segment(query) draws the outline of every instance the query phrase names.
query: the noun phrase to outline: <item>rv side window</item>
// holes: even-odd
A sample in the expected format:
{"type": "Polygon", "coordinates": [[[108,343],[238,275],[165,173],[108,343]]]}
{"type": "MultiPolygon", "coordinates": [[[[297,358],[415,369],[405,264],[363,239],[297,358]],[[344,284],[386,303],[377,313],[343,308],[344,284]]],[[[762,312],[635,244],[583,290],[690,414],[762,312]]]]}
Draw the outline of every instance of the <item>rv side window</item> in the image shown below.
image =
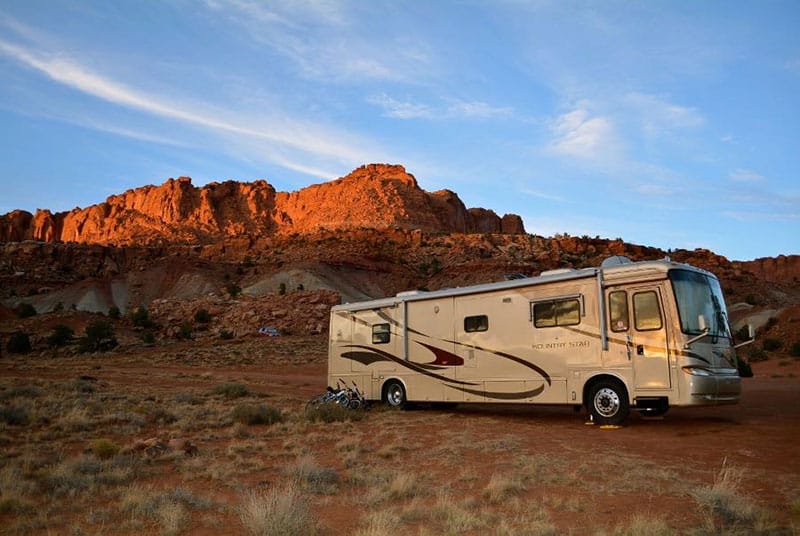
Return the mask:
{"type": "Polygon", "coordinates": [[[488,330],[488,315],[479,315],[477,316],[470,316],[464,318],[464,332],[479,332],[488,330]]]}
{"type": "Polygon", "coordinates": [[[655,330],[662,328],[662,322],[657,293],[652,291],[638,293],[633,295],[634,318],[636,329],[640,331],[655,330]]]}
{"type": "Polygon", "coordinates": [[[629,326],[629,314],[627,298],[627,291],[614,291],[609,294],[609,312],[610,324],[612,331],[616,332],[627,331],[629,326]]]}
{"type": "Polygon", "coordinates": [[[372,326],[372,344],[385,344],[390,342],[390,329],[388,323],[383,323],[381,324],[377,324],[372,326]]]}
{"type": "Polygon", "coordinates": [[[576,325],[580,323],[580,304],[578,299],[563,300],[533,303],[533,314],[534,324],[537,328],[548,327],[576,325]]]}

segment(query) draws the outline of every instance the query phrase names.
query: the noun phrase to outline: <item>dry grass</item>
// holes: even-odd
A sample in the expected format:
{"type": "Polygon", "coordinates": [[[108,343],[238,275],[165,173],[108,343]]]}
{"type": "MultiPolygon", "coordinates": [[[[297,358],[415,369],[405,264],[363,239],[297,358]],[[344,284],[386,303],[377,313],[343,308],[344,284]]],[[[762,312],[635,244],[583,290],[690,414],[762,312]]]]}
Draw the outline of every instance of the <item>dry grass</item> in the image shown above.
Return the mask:
{"type": "MultiPolygon", "coordinates": [[[[683,466],[638,458],[620,451],[592,461],[543,425],[536,433],[546,441],[536,445],[524,439],[534,424],[519,419],[520,435],[496,417],[431,410],[404,412],[375,409],[358,413],[361,420],[309,419],[304,412],[305,397],[285,390],[283,395],[263,376],[233,375],[231,363],[209,353],[201,359],[223,365],[225,373],[161,370],[154,364],[137,365],[135,359],[120,362],[126,373],[113,377],[114,365],[92,370],[93,361],[18,361],[15,366],[45,376],[68,366],[77,372],[59,380],[0,379],[0,406],[8,417],[0,422],[0,513],[7,522],[0,531],[12,534],[72,533],[77,534],[185,534],[233,531],[254,534],[333,534],[349,532],[370,536],[392,533],[545,535],[558,533],[620,535],[792,533],[793,528],[774,523],[768,509],[742,491],[759,479],[726,462],[710,484],[686,479],[683,466]],[[597,532],[594,492],[606,497],[646,496],[648,509],[621,521],[619,517],[597,532]],[[151,458],[130,448],[134,440],[152,438],[189,438],[200,450],[194,458],[178,450],[151,458]],[[265,426],[253,426],[233,415],[238,405],[259,409],[264,395],[269,392],[269,407],[278,409],[284,420],[265,426]],[[678,515],[657,509],[661,497],[687,505],[678,515]],[[75,380],[88,369],[99,381],[75,380]],[[331,511],[345,520],[325,523],[331,511]]],[[[779,484],[787,512],[800,522],[796,481],[789,476],[779,484]]]]}
{"type": "Polygon", "coordinates": [[[254,536],[269,536],[273,535],[298,536],[312,536],[318,533],[318,521],[311,512],[302,493],[297,487],[289,485],[282,488],[273,488],[265,492],[251,492],[247,494],[238,510],[239,517],[246,532],[254,536]]]}

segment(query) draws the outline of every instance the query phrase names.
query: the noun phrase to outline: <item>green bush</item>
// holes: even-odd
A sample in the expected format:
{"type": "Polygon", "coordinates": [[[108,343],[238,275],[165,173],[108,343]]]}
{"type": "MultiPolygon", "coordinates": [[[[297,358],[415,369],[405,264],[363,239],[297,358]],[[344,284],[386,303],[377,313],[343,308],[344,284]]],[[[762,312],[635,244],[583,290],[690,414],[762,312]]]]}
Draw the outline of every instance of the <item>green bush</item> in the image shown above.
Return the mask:
{"type": "Polygon", "coordinates": [[[106,460],[114,457],[120,450],[120,446],[107,439],[97,439],[92,442],[91,447],[92,452],[99,460],[106,460]]]}
{"type": "Polygon", "coordinates": [[[48,347],[53,348],[62,347],[71,342],[74,337],[74,331],[69,327],[62,324],[54,326],[52,333],[47,338],[48,347]]]}
{"type": "Polygon", "coordinates": [[[240,287],[234,283],[233,283],[226,285],[226,290],[229,294],[231,297],[235,297],[239,294],[241,293],[241,287],[240,287]]]}
{"type": "Polygon", "coordinates": [[[136,327],[147,328],[151,328],[155,326],[155,323],[150,319],[148,311],[144,306],[139,306],[130,312],[130,317],[132,324],[136,327]]]}
{"type": "Polygon", "coordinates": [[[281,295],[285,295],[286,293],[286,288],[287,290],[286,284],[282,282],[279,286],[279,294],[281,295]]]}
{"type": "Polygon", "coordinates": [[[194,320],[199,323],[204,324],[211,322],[212,316],[207,309],[201,308],[196,312],[194,316],[194,320]]]}
{"type": "Polygon", "coordinates": [[[95,320],[88,325],[85,329],[85,336],[80,339],[80,344],[79,348],[81,352],[89,352],[106,351],[112,349],[118,345],[118,342],[114,335],[113,326],[108,322],[104,320],[95,320]]]}
{"type": "Polygon", "coordinates": [[[768,351],[774,351],[780,349],[784,343],[780,339],[774,338],[765,338],[762,343],[763,350],[768,351]]]}
{"type": "Polygon", "coordinates": [[[32,304],[25,302],[21,302],[16,308],[16,313],[19,318],[26,318],[34,316],[38,313],[35,308],[32,304]]]}
{"type": "Polygon", "coordinates": [[[800,357],[800,340],[796,341],[790,346],[789,351],[789,355],[793,356],[794,357],[800,357]]]}
{"type": "Polygon", "coordinates": [[[183,322],[180,327],[178,334],[178,338],[184,340],[188,340],[192,339],[194,335],[193,330],[192,324],[188,322],[183,322]]]}
{"type": "Polygon", "coordinates": [[[6,346],[8,353],[13,354],[27,354],[32,350],[29,336],[26,332],[18,331],[11,334],[6,346]]]}
{"type": "Polygon", "coordinates": [[[121,316],[121,312],[118,306],[113,306],[109,308],[108,314],[109,318],[115,319],[119,319],[121,316]]]}
{"type": "Polygon", "coordinates": [[[22,426],[27,425],[30,420],[29,414],[25,408],[14,406],[4,406],[0,408],[0,422],[3,422],[8,425],[13,426],[22,426]]]}
{"type": "Polygon", "coordinates": [[[228,399],[240,398],[249,395],[250,393],[248,389],[244,384],[236,383],[228,383],[219,385],[214,388],[214,394],[221,395],[228,399]]]}
{"type": "Polygon", "coordinates": [[[148,345],[152,345],[155,344],[155,335],[153,331],[148,330],[141,332],[140,338],[144,344],[148,345]]]}
{"type": "Polygon", "coordinates": [[[236,422],[248,425],[274,424],[283,421],[284,417],[279,409],[264,404],[256,405],[240,404],[235,407],[232,412],[232,419],[236,422]]]}
{"type": "Polygon", "coordinates": [[[768,355],[763,349],[759,348],[752,348],[749,353],[749,361],[751,362],[764,361],[768,359],[768,355]]]}
{"type": "Polygon", "coordinates": [[[230,340],[234,338],[234,333],[231,331],[223,329],[222,328],[219,332],[219,334],[220,338],[224,340],[230,340]]]}

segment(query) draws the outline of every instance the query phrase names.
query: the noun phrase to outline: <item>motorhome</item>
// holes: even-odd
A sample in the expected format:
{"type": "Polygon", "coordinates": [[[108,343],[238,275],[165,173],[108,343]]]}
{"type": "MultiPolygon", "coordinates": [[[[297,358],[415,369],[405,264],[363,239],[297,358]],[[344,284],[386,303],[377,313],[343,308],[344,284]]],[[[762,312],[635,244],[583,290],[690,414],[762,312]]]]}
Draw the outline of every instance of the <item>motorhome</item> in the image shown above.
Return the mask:
{"type": "Polygon", "coordinates": [[[738,403],[741,388],[733,342],[720,283],[712,273],[689,265],[665,260],[632,262],[624,257],[611,257],[595,268],[550,270],[537,276],[459,288],[403,292],[393,297],[333,306],[330,319],[328,385],[355,385],[368,398],[399,407],[411,402],[557,404],[585,407],[591,419],[598,424],[620,424],[632,410],[660,416],[672,406],[697,406],[738,403]]]}

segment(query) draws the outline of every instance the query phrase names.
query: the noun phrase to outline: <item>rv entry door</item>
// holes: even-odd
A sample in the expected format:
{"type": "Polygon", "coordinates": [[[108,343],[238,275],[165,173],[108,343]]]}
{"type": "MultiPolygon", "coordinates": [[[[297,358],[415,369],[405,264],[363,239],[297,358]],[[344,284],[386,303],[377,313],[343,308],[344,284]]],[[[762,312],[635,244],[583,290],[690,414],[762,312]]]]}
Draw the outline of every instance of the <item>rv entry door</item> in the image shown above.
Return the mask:
{"type": "Polygon", "coordinates": [[[631,309],[633,313],[633,324],[628,332],[628,353],[633,362],[635,385],[636,389],[646,389],[661,390],[670,388],[669,352],[667,343],[666,322],[660,289],[656,286],[635,288],[630,290],[631,309]]]}

